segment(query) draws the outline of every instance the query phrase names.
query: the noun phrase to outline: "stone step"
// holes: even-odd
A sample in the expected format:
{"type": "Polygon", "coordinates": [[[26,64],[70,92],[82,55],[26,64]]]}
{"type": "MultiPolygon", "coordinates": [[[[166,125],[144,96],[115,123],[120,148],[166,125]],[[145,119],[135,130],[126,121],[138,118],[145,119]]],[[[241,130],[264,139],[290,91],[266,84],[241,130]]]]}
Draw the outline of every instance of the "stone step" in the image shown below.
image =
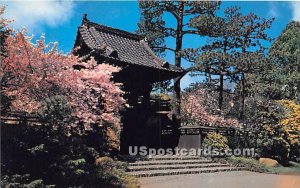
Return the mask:
{"type": "Polygon", "coordinates": [[[143,177],[162,176],[179,175],[186,174],[190,174],[209,173],[219,172],[230,171],[238,171],[247,170],[243,167],[211,167],[207,168],[202,168],[186,169],[182,169],[164,170],[154,170],[144,171],[140,171],[126,172],[129,174],[136,177],[143,177]]]}
{"type": "Polygon", "coordinates": [[[193,156],[189,156],[171,155],[165,155],[163,156],[157,155],[153,156],[120,156],[120,160],[121,159],[125,161],[131,162],[132,161],[153,161],[170,160],[192,160],[209,159],[205,157],[193,156]]]}
{"type": "Polygon", "coordinates": [[[161,165],[156,165],[138,166],[130,166],[128,167],[128,171],[132,172],[133,171],[142,171],[159,170],[163,170],[180,169],[185,169],[202,168],[220,167],[229,167],[231,166],[227,164],[213,163],[209,163],[207,164],[191,164],[185,165],[181,164],[161,165]]]}
{"type": "Polygon", "coordinates": [[[161,160],[143,161],[137,161],[128,163],[128,166],[139,166],[156,165],[180,165],[187,164],[185,165],[192,164],[201,164],[212,163],[212,161],[207,159],[200,159],[196,160],[161,160]]]}

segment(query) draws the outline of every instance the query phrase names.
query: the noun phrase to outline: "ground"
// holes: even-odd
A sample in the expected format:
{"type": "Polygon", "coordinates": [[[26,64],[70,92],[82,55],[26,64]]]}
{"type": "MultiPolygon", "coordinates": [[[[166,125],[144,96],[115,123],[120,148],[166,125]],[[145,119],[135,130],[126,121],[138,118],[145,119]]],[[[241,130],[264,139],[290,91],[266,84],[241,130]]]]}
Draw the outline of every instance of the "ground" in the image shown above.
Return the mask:
{"type": "Polygon", "coordinates": [[[217,173],[197,174],[189,175],[167,176],[156,177],[144,178],[140,178],[141,188],[203,188],[265,188],[300,188],[300,175],[283,175],[267,174],[245,171],[240,171],[238,172],[221,172],[217,173]]]}

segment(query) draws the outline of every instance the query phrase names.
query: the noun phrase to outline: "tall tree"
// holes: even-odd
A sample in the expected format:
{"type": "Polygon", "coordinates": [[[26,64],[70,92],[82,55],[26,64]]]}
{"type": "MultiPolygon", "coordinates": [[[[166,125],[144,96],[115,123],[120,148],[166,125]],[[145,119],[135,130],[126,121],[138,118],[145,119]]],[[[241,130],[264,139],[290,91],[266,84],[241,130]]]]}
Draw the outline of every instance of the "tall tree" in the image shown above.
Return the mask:
{"type": "Polygon", "coordinates": [[[233,64],[235,61],[235,55],[234,57],[236,46],[237,36],[239,28],[238,22],[241,16],[239,12],[240,7],[230,7],[224,10],[224,17],[220,17],[218,21],[219,25],[215,32],[215,37],[209,39],[207,44],[200,48],[201,53],[195,60],[195,66],[194,70],[202,71],[209,75],[215,75],[219,76],[218,88],[219,94],[218,105],[220,110],[222,110],[223,101],[224,81],[226,79],[232,80],[236,74],[234,74],[234,69],[232,69],[233,64]]]}
{"type": "Polygon", "coordinates": [[[237,57],[235,63],[235,69],[239,74],[239,81],[240,79],[239,86],[241,99],[240,102],[240,119],[243,119],[244,113],[245,103],[245,99],[247,91],[247,87],[246,78],[247,74],[256,73],[254,72],[258,71],[267,60],[265,50],[267,49],[263,45],[263,41],[269,41],[273,40],[267,35],[266,30],[270,28],[274,19],[275,18],[268,19],[262,18],[252,13],[244,16],[241,16],[238,22],[240,29],[238,30],[237,41],[236,46],[240,49],[240,53],[235,54],[237,57]]]}
{"type": "Polygon", "coordinates": [[[223,101],[224,79],[228,79],[231,81],[235,81],[238,85],[237,89],[240,93],[241,98],[240,113],[240,117],[243,116],[246,91],[246,75],[255,72],[266,60],[265,53],[265,49],[262,44],[262,41],[270,41],[270,39],[265,32],[271,25],[273,19],[263,19],[252,13],[247,15],[243,15],[239,12],[240,8],[238,7],[230,7],[224,10],[224,16],[217,19],[219,26],[215,28],[213,38],[209,39],[209,43],[201,48],[200,54],[195,61],[196,65],[195,69],[199,71],[203,71],[210,75],[215,75],[219,76],[219,108],[222,108],[223,101]]]}
{"type": "MultiPolygon", "coordinates": [[[[141,10],[141,19],[138,25],[140,34],[144,34],[147,38],[152,49],[156,52],[163,53],[167,50],[175,53],[175,66],[181,67],[181,62],[184,57],[184,50],[183,48],[184,36],[191,34],[200,35],[209,35],[216,25],[213,23],[215,19],[215,14],[219,7],[220,3],[216,1],[145,1],[139,1],[139,6],[141,10]],[[175,39],[175,47],[167,46],[166,47],[165,40],[170,37],[175,39]],[[165,19],[167,16],[171,16],[175,19],[165,19]]],[[[180,94],[181,90],[180,83],[181,77],[179,77],[174,79],[174,92],[175,96],[174,115],[174,119],[179,126],[180,124],[180,101],[181,99],[180,94]]]]}
{"type": "Polygon", "coordinates": [[[253,92],[259,93],[265,97],[275,100],[286,99],[295,100],[300,103],[300,22],[293,21],[288,24],[286,28],[274,42],[271,47],[269,53],[270,59],[269,63],[265,65],[261,71],[256,74],[255,82],[259,83],[253,92]]]}

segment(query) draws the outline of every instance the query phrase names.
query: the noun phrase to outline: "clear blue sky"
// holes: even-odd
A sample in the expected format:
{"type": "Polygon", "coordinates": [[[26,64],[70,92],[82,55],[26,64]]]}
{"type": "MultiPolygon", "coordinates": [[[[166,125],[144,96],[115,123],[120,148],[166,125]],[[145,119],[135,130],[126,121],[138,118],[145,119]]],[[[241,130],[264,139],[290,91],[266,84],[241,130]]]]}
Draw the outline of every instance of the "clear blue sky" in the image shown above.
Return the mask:
{"type": "MultiPolygon", "coordinates": [[[[74,2],[66,1],[62,2],[58,1],[28,2],[8,2],[2,1],[0,4],[7,5],[6,17],[15,19],[13,27],[17,29],[27,27],[31,35],[38,36],[44,33],[48,42],[51,41],[58,41],[60,50],[67,52],[72,49],[76,36],[77,28],[81,23],[82,17],[84,13],[88,13],[88,18],[92,21],[98,23],[128,31],[133,32],[137,30],[137,24],[140,17],[140,13],[137,1],[108,1],[104,2],[100,1],[87,2],[79,1],[74,2]]],[[[246,14],[252,12],[264,18],[276,17],[271,29],[268,32],[271,37],[276,38],[283,30],[289,21],[293,20],[300,20],[300,2],[244,2],[234,2],[222,2],[221,8],[227,7],[233,5],[240,6],[242,13],[246,14]]],[[[185,39],[184,46],[197,47],[206,41],[202,38],[197,38],[190,36],[185,39]]],[[[182,81],[183,88],[199,78],[192,78],[189,76],[185,76],[182,81]]],[[[168,62],[173,63],[174,56],[171,54],[167,54],[165,58],[168,62]]],[[[173,46],[175,42],[171,40],[166,42],[168,46],[173,46]]],[[[190,65],[184,61],[183,66],[187,67],[190,65]]]]}

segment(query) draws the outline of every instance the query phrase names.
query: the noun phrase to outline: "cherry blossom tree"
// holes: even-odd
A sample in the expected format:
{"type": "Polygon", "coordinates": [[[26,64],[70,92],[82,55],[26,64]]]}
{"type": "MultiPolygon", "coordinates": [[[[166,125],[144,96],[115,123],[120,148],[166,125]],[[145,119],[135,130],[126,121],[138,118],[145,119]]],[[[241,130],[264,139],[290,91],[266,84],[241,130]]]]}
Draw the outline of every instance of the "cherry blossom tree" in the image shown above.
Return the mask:
{"type": "MultiPolygon", "coordinates": [[[[76,129],[79,124],[84,126],[84,130],[92,129],[93,125],[102,126],[106,124],[115,125],[119,124],[118,111],[123,107],[125,102],[122,97],[123,91],[120,90],[120,84],[113,83],[111,80],[114,73],[121,69],[106,64],[99,64],[92,58],[85,63],[78,57],[72,54],[64,54],[58,51],[57,43],[45,44],[45,37],[43,36],[33,44],[32,37],[27,36],[26,30],[19,32],[11,31],[5,41],[5,55],[1,55],[1,81],[2,93],[11,99],[10,109],[16,111],[24,111],[30,113],[35,113],[41,106],[41,101],[52,96],[59,95],[65,96],[71,108],[71,115],[74,120],[67,125],[68,134],[73,128],[76,129]],[[74,66],[80,64],[81,70],[74,69],[74,66]]],[[[6,29],[8,21],[1,17],[0,24],[2,31],[6,29]]],[[[4,13],[2,8],[0,13],[4,13]]]]}
{"type": "Polygon", "coordinates": [[[187,125],[213,126],[220,127],[237,127],[241,124],[235,119],[229,118],[225,118],[221,115],[217,115],[219,112],[218,105],[218,101],[216,101],[205,89],[199,88],[197,88],[184,94],[182,98],[182,103],[181,107],[183,112],[182,117],[183,122],[187,125]]]}

